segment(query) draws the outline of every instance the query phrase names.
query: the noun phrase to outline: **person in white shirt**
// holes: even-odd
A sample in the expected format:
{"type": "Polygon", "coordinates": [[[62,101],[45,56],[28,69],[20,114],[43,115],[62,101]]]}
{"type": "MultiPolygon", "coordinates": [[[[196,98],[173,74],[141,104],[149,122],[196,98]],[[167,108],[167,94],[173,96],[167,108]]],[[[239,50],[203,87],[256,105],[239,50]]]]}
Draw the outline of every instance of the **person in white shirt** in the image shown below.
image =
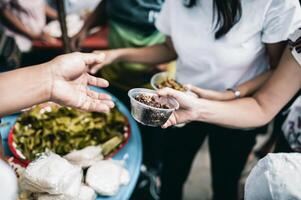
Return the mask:
{"type": "MultiPolygon", "coordinates": [[[[273,118],[280,110],[301,88],[301,29],[298,29],[295,33],[290,36],[289,46],[284,53],[277,69],[263,87],[252,97],[235,100],[227,102],[211,101],[199,98],[195,98],[170,89],[166,89],[159,91],[159,94],[163,96],[171,96],[177,99],[181,105],[181,109],[174,113],[169,120],[164,126],[165,128],[169,126],[191,121],[199,121],[219,124],[226,126],[232,126],[238,128],[247,128],[260,126],[265,124],[272,120],[273,118]]],[[[301,128],[300,124],[301,116],[301,99],[299,96],[288,111],[290,111],[286,120],[282,127],[284,133],[284,137],[290,147],[290,151],[301,152],[301,128]]],[[[193,92],[198,94],[199,87],[191,86],[193,92]]],[[[279,141],[281,144],[283,141],[279,141]]]]}
{"type": "MultiPolygon", "coordinates": [[[[189,0],[185,1],[175,0],[166,0],[156,22],[157,28],[167,36],[166,42],[160,45],[138,49],[119,49],[105,52],[106,58],[102,66],[114,62],[133,62],[149,64],[155,64],[167,62],[176,59],[177,63],[176,77],[179,82],[186,84],[192,84],[202,88],[204,98],[219,100],[227,100],[250,95],[260,87],[272,73],[268,70],[277,66],[289,35],[301,25],[301,15],[299,2],[295,0],[286,1],[282,0],[189,0]]],[[[237,199],[238,192],[237,188],[240,175],[249,154],[254,146],[256,135],[259,131],[258,129],[246,130],[232,129],[198,122],[188,124],[184,127],[167,129],[165,134],[162,178],[161,199],[181,199],[183,185],[188,175],[194,157],[207,135],[209,136],[209,146],[211,158],[213,199],[237,199]]],[[[97,71],[97,66],[91,72],[97,71]]]]}

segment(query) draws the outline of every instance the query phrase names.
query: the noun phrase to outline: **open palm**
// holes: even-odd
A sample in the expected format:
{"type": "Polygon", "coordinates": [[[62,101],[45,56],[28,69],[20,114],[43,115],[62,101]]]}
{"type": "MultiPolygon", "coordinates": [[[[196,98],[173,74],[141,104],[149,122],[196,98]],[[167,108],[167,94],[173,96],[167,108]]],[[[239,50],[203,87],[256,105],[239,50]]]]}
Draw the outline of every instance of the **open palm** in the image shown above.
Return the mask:
{"type": "Polygon", "coordinates": [[[199,106],[199,100],[201,100],[194,95],[193,95],[179,91],[169,88],[165,88],[163,89],[158,91],[159,96],[171,97],[176,99],[180,105],[180,108],[174,112],[172,114],[168,120],[163,126],[163,128],[167,128],[167,127],[183,123],[186,123],[195,119],[197,116],[196,108],[199,106]]]}
{"type": "Polygon", "coordinates": [[[51,100],[60,104],[74,107],[85,110],[91,111],[108,112],[114,105],[109,95],[98,93],[91,90],[88,86],[90,85],[100,87],[106,87],[109,85],[107,81],[103,79],[91,76],[88,72],[92,67],[101,63],[103,59],[99,55],[93,54],[73,53],[62,56],[60,56],[51,61],[50,62],[52,78],[51,95],[51,100]]]}

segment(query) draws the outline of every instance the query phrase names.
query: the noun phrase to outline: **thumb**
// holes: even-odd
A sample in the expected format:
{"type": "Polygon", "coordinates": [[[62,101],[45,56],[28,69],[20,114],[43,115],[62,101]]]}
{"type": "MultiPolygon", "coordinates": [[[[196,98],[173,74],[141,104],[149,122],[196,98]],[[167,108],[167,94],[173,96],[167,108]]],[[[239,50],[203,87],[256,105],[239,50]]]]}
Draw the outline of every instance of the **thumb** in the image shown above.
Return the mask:
{"type": "Polygon", "coordinates": [[[204,90],[200,88],[193,85],[188,85],[186,86],[189,90],[190,91],[194,93],[199,97],[203,97],[204,93],[204,90]]]}
{"type": "Polygon", "coordinates": [[[171,97],[175,98],[178,102],[181,102],[183,99],[183,94],[184,96],[183,92],[178,91],[171,88],[164,88],[162,89],[157,91],[158,95],[161,96],[167,97],[171,97]]]}

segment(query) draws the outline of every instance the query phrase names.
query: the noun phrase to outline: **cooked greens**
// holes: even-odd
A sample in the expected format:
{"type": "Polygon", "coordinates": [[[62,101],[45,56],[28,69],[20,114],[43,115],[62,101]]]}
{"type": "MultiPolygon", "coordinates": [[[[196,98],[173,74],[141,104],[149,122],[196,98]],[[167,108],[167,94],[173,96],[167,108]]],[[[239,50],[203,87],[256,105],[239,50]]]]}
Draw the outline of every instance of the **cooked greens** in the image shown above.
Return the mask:
{"type": "Polygon", "coordinates": [[[86,112],[67,107],[49,106],[42,108],[41,106],[37,106],[29,111],[21,114],[15,125],[13,139],[16,144],[16,148],[24,155],[26,159],[32,160],[36,158],[37,154],[50,150],[60,155],[64,155],[75,149],[81,149],[88,146],[102,144],[111,139],[117,137],[120,141],[118,145],[113,145],[114,148],[106,149],[106,155],[115,150],[124,140],[124,134],[127,121],[120,111],[114,109],[108,114],[100,113],[86,112]]]}

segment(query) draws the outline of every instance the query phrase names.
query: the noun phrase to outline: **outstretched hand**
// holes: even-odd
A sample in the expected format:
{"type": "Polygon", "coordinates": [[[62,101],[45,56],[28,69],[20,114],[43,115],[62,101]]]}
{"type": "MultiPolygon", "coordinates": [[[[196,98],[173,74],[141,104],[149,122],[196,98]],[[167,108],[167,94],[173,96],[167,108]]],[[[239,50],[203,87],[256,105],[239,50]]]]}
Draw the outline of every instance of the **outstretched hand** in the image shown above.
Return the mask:
{"type": "Polygon", "coordinates": [[[167,128],[167,127],[179,124],[186,123],[193,120],[197,119],[198,115],[197,108],[198,108],[200,103],[199,104],[200,99],[190,94],[189,94],[169,88],[165,88],[163,89],[158,91],[158,95],[166,97],[171,97],[176,99],[180,105],[180,106],[179,110],[174,111],[173,113],[168,120],[162,127],[163,128],[167,128]]]}
{"type": "Polygon", "coordinates": [[[88,111],[107,112],[115,106],[109,95],[95,92],[91,90],[88,86],[90,85],[105,88],[103,87],[108,87],[109,83],[106,80],[92,76],[88,72],[94,67],[101,64],[105,58],[96,54],[88,53],[72,53],[57,57],[44,65],[49,68],[51,77],[50,100],[60,104],[77,108],[82,109],[88,111]]]}

